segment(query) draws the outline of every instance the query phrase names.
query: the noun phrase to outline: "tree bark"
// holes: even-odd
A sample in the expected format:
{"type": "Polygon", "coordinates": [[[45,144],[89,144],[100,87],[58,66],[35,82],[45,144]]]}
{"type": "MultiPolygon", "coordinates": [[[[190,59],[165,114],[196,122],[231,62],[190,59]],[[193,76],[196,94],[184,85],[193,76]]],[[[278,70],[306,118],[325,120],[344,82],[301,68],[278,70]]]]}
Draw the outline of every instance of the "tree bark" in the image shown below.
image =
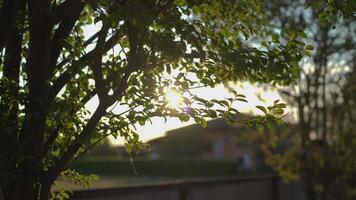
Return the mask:
{"type": "Polygon", "coordinates": [[[51,185],[52,187],[53,181],[46,180],[41,182],[41,186],[39,192],[39,198],[37,199],[42,200],[48,200],[50,197],[51,185]]]}
{"type": "Polygon", "coordinates": [[[19,137],[19,144],[23,147],[20,151],[20,158],[17,167],[15,176],[9,185],[6,199],[16,200],[25,199],[34,200],[38,200],[40,187],[40,179],[42,172],[43,144],[45,129],[45,122],[47,117],[49,105],[48,96],[49,98],[49,87],[48,83],[49,75],[50,43],[51,34],[50,27],[50,1],[46,0],[34,0],[28,3],[29,17],[29,46],[26,70],[28,78],[29,93],[28,100],[25,106],[25,115],[19,137]]]}
{"type": "Polygon", "coordinates": [[[0,22],[1,26],[0,35],[0,52],[5,47],[10,30],[12,27],[15,21],[15,18],[17,18],[18,10],[22,3],[24,2],[21,0],[5,0],[3,3],[2,7],[0,9],[0,22]]]}

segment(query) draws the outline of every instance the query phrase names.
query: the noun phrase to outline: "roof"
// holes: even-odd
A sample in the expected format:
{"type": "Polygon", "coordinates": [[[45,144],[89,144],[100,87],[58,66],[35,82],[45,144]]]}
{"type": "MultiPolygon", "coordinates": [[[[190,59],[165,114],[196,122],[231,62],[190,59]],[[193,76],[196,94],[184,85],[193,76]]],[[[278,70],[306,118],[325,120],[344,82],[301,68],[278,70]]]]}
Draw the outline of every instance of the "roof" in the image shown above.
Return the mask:
{"type": "MultiPolygon", "coordinates": [[[[244,135],[244,133],[249,133],[254,132],[254,130],[247,127],[245,124],[241,123],[237,123],[233,124],[226,122],[226,120],[222,119],[214,119],[216,120],[211,120],[207,122],[207,126],[204,128],[199,124],[194,124],[179,128],[172,130],[166,132],[165,136],[164,136],[148,141],[149,144],[155,144],[162,143],[165,138],[168,137],[181,135],[179,136],[190,135],[199,135],[211,132],[217,133],[228,132],[233,133],[237,133],[236,131],[241,134],[244,135]]],[[[292,129],[296,130],[295,124],[285,123],[286,124],[276,127],[275,127],[278,132],[286,128],[291,129],[291,127],[293,127],[292,129]]],[[[246,119],[250,117],[252,117],[248,115],[241,115],[240,118],[242,119],[246,119]]]]}
{"type": "Polygon", "coordinates": [[[163,137],[159,137],[151,140],[146,143],[150,144],[158,144],[162,142],[164,140],[165,136],[161,136],[163,137]]]}
{"type": "MultiPolygon", "coordinates": [[[[226,130],[224,131],[232,130],[236,130],[236,128],[237,128],[241,129],[243,125],[241,123],[237,123],[233,124],[226,122],[226,120],[222,119],[214,119],[216,120],[211,120],[207,122],[207,125],[204,129],[200,124],[195,124],[172,130],[166,132],[166,135],[176,134],[183,133],[195,133],[204,131],[205,132],[212,132],[218,130],[226,130]]],[[[240,117],[246,118],[246,116],[244,115],[240,117]]]]}

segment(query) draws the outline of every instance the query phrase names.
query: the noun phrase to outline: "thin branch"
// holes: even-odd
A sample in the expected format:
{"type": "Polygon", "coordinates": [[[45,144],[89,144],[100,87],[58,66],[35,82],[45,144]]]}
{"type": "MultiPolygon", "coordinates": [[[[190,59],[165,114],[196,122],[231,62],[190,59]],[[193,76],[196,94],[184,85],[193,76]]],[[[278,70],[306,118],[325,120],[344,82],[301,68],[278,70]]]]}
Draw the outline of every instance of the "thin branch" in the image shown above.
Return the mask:
{"type": "MultiPolygon", "coordinates": [[[[104,134],[103,136],[93,143],[92,143],[88,146],[78,155],[72,160],[70,161],[66,167],[66,168],[70,168],[75,161],[86,153],[95,146],[109,136],[113,134],[111,133],[106,133],[108,134],[104,134]]],[[[126,124],[118,128],[119,129],[121,129],[132,124],[133,123],[129,123],[127,124],[126,124]]]]}
{"type": "Polygon", "coordinates": [[[105,40],[108,32],[109,27],[105,26],[104,24],[98,38],[97,44],[94,51],[95,51],[95,56],[93,64],[89,65],[91,68],[93,72],[95,83],[96,88],[99,99],[101,101],[106,98],[107,98],[107,91],[102,72],[102,56],[104,55],[103,51],[104,51],[105,40]]]}
{"type": "Polygon", "coordinates": [[[91,135],[97,124],[98,124],[102,117],[106,113],[106,109],[111,105],[117,100],[123,97],[125,89],[127,88],[128,82],[130,75],[133,71],[127,71],[121,80],[118,89],[114,93],[114,94],[103,101],[100,102],[98,107],[83,129],[79,135],[75,140],[68,148],[64,154],[55,162],[54,167],[47,172],[46,175],[53,179],[58,176],[61,170],[65,168],[72,157],[78,150],[82,145],[82,143],[88,139],[91,135]]]}
{"type": "Polygon", "coordinates": [[[73,156],[81,146],[83,142],[84,141],[89,137],[104,114],[105,114],[106,106],[100,105],[100,103],[98,107],[87,123],[84,127],[79,136],[75,139],[74,143],[70,145],[61,157],[57,160],[53,166],[46,174],[49,178],[51,181],[51,179],[55,179],[59,174],[62,169],[66,168],[66,166],[73,156]]]}
{"type": "Polygon", "coordinates": [[[124,49],[124,47],[120,41],[118,41],[118,45],[119,44],[121,48],[120,52],[123,52],[125,56],[126,60],[128,57],[128,56],[124,49]]]}
{"type": "MultiPolygon", "coordinates": [[[[99,36],[100,30],[93,35],[86,41],[82,45],[83,50],[85,48],[90,44],[99,36]]],[[[58,69],[60,69],[61,68],[70,61],[70,58],[66,58],[64,59],[53,68],[58,69]]],[[[87,54],[82,55],[84,56],[87,54]]]]}
{"type": "MultiPolygon", "coordinates": [[[[45,142],[44,149],[45,154],[53,144],[58,136],[59,135],[59,131],[63,128],[63,124],[58,121],[59,125],[58,125],[49,133],[48,138],[45,142]]],[[[95,91],[96,90],[92,90],[84,97],[80,100],[80,104],[83,105],[84,105],[96,94],[95,91]]],[[[69,115],[73,115],[78,111],[77,107],[73,107],[69,113],[69,115]]],[[[59,112],[56,118],[60,119],[61,115],[63,115],[63,113],[59,112]]]]}
{"type": "MultiPolygon", "coordinates": [[[[76,73],[80,70],[82,66],[93,59],[95,54],[95,50],[92,50],[85,55],[80,58],[76,61],[70,66],[69,66],[67,70],[61,74],[53,84],[51,88],[51,93],[53,99],[59,92],[67,83],[68,81],[72,79],[76,73]]],[[[112,36],[105,44],[104,48],[103,53],[105,53],[109,50],[116,45],[117,39],[121,36],[121,32],[118,32],[112,36]]]]}
{"type": "MultiPolygon", "coordinates": [[[[118,88],[114,92],[111,96],[100,101],[98,107],[87,123],[82,130],[80,134],[76,137],[74,141],[67,149],[63,154],[55,163],[53,166],[46,174],[50,179],[55,179],[59,174],[62,169],[66,168],[72,157],[80,148],[84,142],[88,140],[92,134],[93,131],[101,119],[106,113],[106,109],[115,102],[121,99],[124,95],[124,93],[128,86],[128,82],[130,75],[134,72],[142,69],[137,65],[137,59],[140,55],[140,51],[142,47],[138,47],[137,38],[138,32],[132,27],[128,26],[128,32],[130,45],[130,49],[128,61],[128,66],[124,70],[124,74],[120,81],[118,88]]],[[[105,44],[103,53],[106,52],[109,46],[114,47],[118,40],[111,41],[112,37],[116,39],[115,35],[110,38],[108,42],[105,44]]]]}

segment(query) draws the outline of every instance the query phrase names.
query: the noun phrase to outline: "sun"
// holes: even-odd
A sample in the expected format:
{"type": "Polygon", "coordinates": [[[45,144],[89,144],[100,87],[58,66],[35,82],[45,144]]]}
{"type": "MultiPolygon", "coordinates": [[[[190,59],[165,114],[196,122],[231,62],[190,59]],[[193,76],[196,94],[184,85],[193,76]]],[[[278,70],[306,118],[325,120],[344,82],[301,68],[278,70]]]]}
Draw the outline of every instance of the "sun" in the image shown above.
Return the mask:
{"type": "Polygon", "coordinates": [[[169,89],[165,91],[165,95],[166,99],[168,102],[168,104],[170,107],[177,108],[181,106],[183,102],[183,97],[174,89],[169,89]]]}

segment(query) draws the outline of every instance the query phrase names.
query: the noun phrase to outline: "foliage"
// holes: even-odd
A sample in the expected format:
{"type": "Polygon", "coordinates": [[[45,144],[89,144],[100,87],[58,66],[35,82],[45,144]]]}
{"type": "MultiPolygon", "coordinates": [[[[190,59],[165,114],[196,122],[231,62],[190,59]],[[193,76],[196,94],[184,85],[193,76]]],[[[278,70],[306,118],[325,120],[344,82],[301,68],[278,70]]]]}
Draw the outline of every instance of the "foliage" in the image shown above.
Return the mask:
{"type": "MultiPolygon", "coordinates": [[[[59,178],[62,180],[71,182],[72,183],[80,186],[84,189],[86,189],[89,187],[90,183],[94,181],[99,179],[100,178],[96,175],[90,174],[92,175],[82,175],[80,174],[76,171],[72,169],[67,169],[63,171],[62,171],[59,178]]],[[[69,199],[72,192],[69,190],[65,188],[63,188],[58,191],[51,191],[50,198],[51,199],[60,200],[69,199]]],[[[54,184],[55,186],[56,182],[54,182],[54,184]]]]}
{"type": "Polygon", "coordinates": [[[1,1],[0,8],[1,29],[0,34],[0,91],[1,97],[0,132],[0,183],[6,199],[48,199],[50,186],[61,173],[77,158],[108,135],[125,137],[128,151],[135,151],[143,146],[134,130],[135,125],[148,123],[152,117],[177,117],[182,121],[188,121],[191,117],[205,127],[207,118],[223,117],[229,119],[238,112],[231,107],[234,101],[246,101],[241,95],[236,93],[235,98],[207,101],[191,94],[189,89],[194,87],[211,86],[227,80],[245,80],[288,84],[293,82],[298,73],[297,62],[309,48],[299,41],[306,35],[301,31],[288,31],[274,32],[265,16],[262,2],[256,0],[228,1],[209,1],[161,0],[157,1],[67,0],[48,1],[7,0],[1,1]],[[169,107],[164,93],[166,89],[173,89],[184,95],[184,104],[179,108],[169,107]],[[98,105],[93,113],[86,106],[94,99],[98,99],[98,105]],[[264,41],[255,37],[259,35],[265,36],[264,41]],[[94,30],[94,34],[87,33],[90,27],[94,30]],[[124,112],[116,112],[118,107],[124,112]]]}
{"type": "Polygon", "coordinates": [[[305,2],[305,7],[317,10],[321,10],[324,11],[317,14],[319,15],[314,17],[317,17],[320,23],[320,25],[325,26],[335,25],[340,18],[349,19],[353,19],[356,17],[355,12],[356,8],[356,4],[351,0],[346,0],[340,1],[334,0],[322,1],[314,0],[310,0],[305,2]]]}
{"type": "MultiPolygon", "coordinates": [[[[312,1],[270,1],[268,14],[275,22],[276,28],[285,28],[289,29],[300,28],[304,29],[308,35],[308,39],[302,41],[310,52],[306,53],[311,58],[303,58],[299,63],[299,76],[298,85],[280,90],[285,100],[296,108],[298,128],[280,133],[268,128],[269,133],[262,136],[264,143],[262,147],[269,163],[283,176],[288,179],[302,178],[306,185],[310,199],[316,199],[318,194],[323,199],[330,198],[333,185],[346,183],[347,187],[354,187],[354,181],[356,160],[353,154],[356,148],[354,141],[356,137],[354,120],[355,116],[355,96],[351,95],[353,89],[349,86],[353,82],[355,71],[355,52],[356,34],[354,18],[354,9],[355,4],[351,1],[312,1]],[[321,188],[321,193],[318,188],[321,188]]],[[[344,198],[339,195],[339,199],[344,198]]]]}
{"type": "Polygon", "coordinates": [[[238,173],[238,165],[236,161],[222,160],[214,160],[192,159],[187,158],[183,159],[161,159],[157,160],[143,159],[136,158],[134,164],[135,170],[133,167],[129,159],[119,159],[115,158],[113,159],[81,159],[73,164],[73,169],[75,169],[81,173],[86,174],[95,173],[104,176],[128,176],[132,175],[143,176],[157,176],[188,177],[211,176],[233,175],[238,173]]]}
{"type": "Polygon", "coordinates": [[[259,144],[261,150],[266,164],[270,166],[286,181],[292,181],[296,180],[300,178],[300,171],[301,165],[298,159],[299,158],[299,154],[301,142],[297,135],[300,131],[296,125],[292,124],[285,124],[281,125],[274,122],[269,122],[260,127],[255,134],[250,134],[249,139],[259,144]]]}

